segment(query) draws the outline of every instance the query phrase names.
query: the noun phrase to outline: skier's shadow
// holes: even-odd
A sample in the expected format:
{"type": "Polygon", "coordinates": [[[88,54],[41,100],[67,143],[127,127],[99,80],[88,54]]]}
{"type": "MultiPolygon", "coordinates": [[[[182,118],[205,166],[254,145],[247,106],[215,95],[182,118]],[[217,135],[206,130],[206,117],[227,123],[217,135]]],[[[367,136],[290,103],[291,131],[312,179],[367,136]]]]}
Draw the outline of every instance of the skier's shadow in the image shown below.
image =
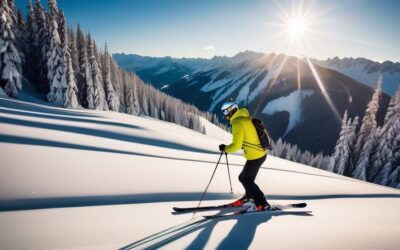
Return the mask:
{"type": "Polygon", "coordinates": [[[200,231],[196,238],[186,247],[187,250],[204,249],[216,225],[220,222],[232,220],[236,220],[236,224],[232,228],[223,240],[218,244],[217,249],[248,249],[252,242],[256,233],[258,226],[267,222],[275,217],[286,215],[299,216],[313,216],[309,212],[289,211],[275,211],[273,214],[263,213],[231,217],[222,217],[209,220],[205,219],[180,227],[168,232],[167,234],[163,231],[158,235],[156,234],[135,242],[120,249],[132,249],[136,247],[142,246],[153,241],[152,245],[147,245],[144,249],[157,249],[167,245],[183,237],[195,232],[200,231]],[[165,237],[169,233],[169,237],[165,237]],[[163,237],[165,239],[158,240],[163,237]]]}

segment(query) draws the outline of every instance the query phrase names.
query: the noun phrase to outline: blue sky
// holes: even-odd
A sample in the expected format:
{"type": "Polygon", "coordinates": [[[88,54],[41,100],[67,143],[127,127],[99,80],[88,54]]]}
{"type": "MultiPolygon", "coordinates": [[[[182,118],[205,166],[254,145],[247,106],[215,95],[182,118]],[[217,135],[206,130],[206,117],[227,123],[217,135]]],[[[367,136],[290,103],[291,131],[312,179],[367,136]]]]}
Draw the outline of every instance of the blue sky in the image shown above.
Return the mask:
{"type": "MultiPolygon", "coordinates": [[[[203,0],[199,1],[175,0],[58,0],[58,6],[64,10],[69,25],[76,26],[78,21],[84,31],[90,31],[99,46],[107,41],[111,53],[121,52],[152,56],[193,57],[204,57],[209,58],[215,55],[224,55],[231,56],[241,51],[250,50],[262,52],[275,52],[293,55],[302,54],[315,58],[324,59],[335,56],[344,57],[364,57],[379,61],[389,60],[400,61],[400,0],[349,0],[295,1],[261,0],[203,0]],[[306,9],[310,8],[302,38],[289,43],[285,42],[292,36],[287,31],[287,22],[279,17],[284,13],[291,18],[292,12],[297,12],[301,5],[303,14],[306,9]]],[[[27,0],[16,0],[16,4],[26,12],[27,0]]],[[[46,7],[47,1],[41,0],[46,7]]]]}

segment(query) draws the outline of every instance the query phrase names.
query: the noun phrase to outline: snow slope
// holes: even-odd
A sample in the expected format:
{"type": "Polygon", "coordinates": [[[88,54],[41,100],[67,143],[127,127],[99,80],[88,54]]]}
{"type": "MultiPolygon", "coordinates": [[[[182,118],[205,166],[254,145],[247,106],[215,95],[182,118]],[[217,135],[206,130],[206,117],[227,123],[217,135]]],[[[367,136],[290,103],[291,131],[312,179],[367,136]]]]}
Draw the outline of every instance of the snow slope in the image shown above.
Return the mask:
{"type": "MultiPolygon", "coordinates": [[[[277,213],[272,216],[264,213],[226,219],[203,221],[200,214],[213,214],[213,212],[178,215],[171,215],[172,206],[192,206],[196,205],[211,175],[219,155],[216,149],[220,143],[229,143],[230,135],[212,126],[207,127],[211,135],[203,135],[177,125],[152,119],[110,112],[62,109],[0,97],[0,249],[130,249],[135,247],[139,249],[310,249],[398,249],[400,230],[400,191],[351,179],[299,164],[269,156],[259,173],[257,181],[271,203],[307,202],[313,215],[285,213],[277,213]]],[[[234,194],[230,194],[226,165],[219,165],[204,205],[224,203],[241,195],[243,190],[237,178],[245,161],[239,154],[229,155],[234,194]]]]}

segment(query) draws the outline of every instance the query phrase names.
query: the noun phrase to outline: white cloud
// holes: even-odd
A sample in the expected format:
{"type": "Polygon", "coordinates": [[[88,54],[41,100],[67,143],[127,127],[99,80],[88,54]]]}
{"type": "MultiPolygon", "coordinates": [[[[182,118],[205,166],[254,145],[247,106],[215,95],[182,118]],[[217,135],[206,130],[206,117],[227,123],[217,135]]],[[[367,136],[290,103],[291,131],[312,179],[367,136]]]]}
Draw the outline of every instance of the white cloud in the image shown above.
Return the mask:
{"type": "Polygon", "coordinates": [[[215,47],[211,45],[208,45],[206,46],[202,49],[209,51],[214,51],[215,49],[215,47]]]}

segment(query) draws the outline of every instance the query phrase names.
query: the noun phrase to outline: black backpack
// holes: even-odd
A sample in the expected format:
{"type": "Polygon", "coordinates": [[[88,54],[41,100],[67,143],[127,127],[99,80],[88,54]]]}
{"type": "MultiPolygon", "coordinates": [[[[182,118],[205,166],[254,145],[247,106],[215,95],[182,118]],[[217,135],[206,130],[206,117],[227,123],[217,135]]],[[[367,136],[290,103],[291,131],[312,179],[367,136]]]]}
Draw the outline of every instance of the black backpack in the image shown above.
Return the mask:
{"type": "Polygon", "coordinates": [[[265,125],[262,120],[255,118],[253,118],[252,121],[256,129],[261,145],[262,148],[265,149],[272,150],[273,148],[273,142],[271,138],[265,125]]]}

